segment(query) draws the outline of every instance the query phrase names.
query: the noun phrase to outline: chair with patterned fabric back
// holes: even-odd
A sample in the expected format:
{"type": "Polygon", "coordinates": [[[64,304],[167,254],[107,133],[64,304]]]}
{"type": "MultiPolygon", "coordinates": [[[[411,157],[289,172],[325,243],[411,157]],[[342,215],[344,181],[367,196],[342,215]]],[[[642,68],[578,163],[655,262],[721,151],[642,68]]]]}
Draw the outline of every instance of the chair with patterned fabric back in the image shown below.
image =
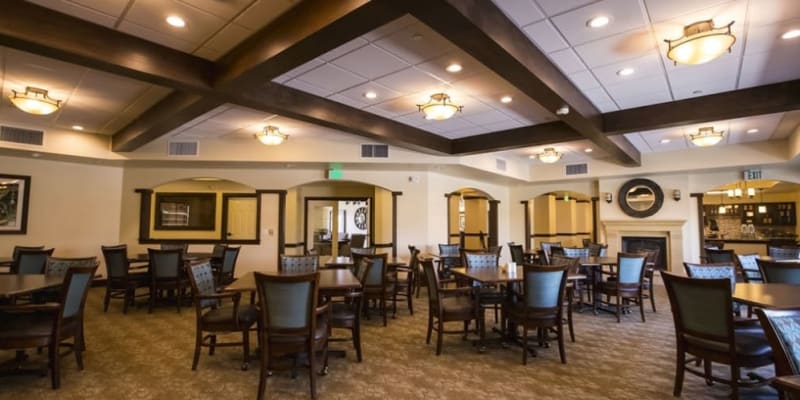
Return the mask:
{"type": "Polygon", "coordinates": [[[781,377],[795,377],[800,375],[800,347],[797,343],[797,339],[800,334],[800,309],[775,310],[761,309],[755,310],[773,351],[776,378],[772,383],[779,391],[781,398],[798,399],[800,392],[795,385],[784,385],[781,377]]]}
{"type": "Polygon", "coordinates": [[[755,368],[773,364],[773,353],[763,333],[755,330],[751,327],[738,327],[734,324],[732,303],[732,286],[729,278],[717,279],[699,279],[680,276],[662,271],[662,278],[666,287],[673,315],[677,347],[676,370],[673,395],[677,397],[681,395],[685,371],[704,378],[709,386],[714,382],[730,383],[732,390],[732,398],[738,399],[739,386],[758,386],[768,384],[771,380],[762,378],[746,380],[741,379],[740,368],[755,368]],[[730,378],[727,379],[713,375],[712,363],[730,365],[730,378]],[[703,361],[704,369],[692,368],[693,363],[703,361]],[[687,359],[687,354],[694,357],[687,359]]]}
{"type": "Polygon", "coordinates": [[[737,254],[738,265],[739,267],[744,281],[748,283],[761,283],[764,281],[757,263],[758,253],[753,253],[751,254],[737,254]]]}
{"type": "Polygon", "coordinates": [[[202,346],[208,347],[210,356],[214,354],[216,347],[243,346],[243,362],[241,366],[241,370],[247,370],[249,361],[249,330],[257,322],[257,311],[256,306],[248,304],[240,305],[241,292],[219,292],[216,287],[214,274],[210,261],[202,261],[191,265],[188,269],[188,274],[192,289],[193,300],[196,311],[196,336],[192,370],[196,370],[202,346]],[[217,334],[227,334],[230,333],[241,333],[243,339],[239,342],[217,342],[217,334]],[[228,307],[223,306],[223,300],[230,300],[232,304],[228,307]],[[205,331],[208,335],[202,336],[205,331]]]}
{"type": "Polygon", "coordinates": [[[261,361],[258,394],[258,400],[264,399],[267,380],[270,371],[275,370],[274,359],[283,356],[294,356],[293,370],[299,355],[305,354],[308,361],[311,398],[316,399],[316,381],[318,373],[323,374],[327,373],[327,352],[330,333],[331,309],[329,302],[319,306],[319,272],[286,276],[261,274],[256,271],[255,278],[260,307],[259,320],[259,341],[261,352],[261,361]],[[321,354],[323,366],[317,371],[318,361],[316,357],[321,354]]]}
{"type": "Polygon", "coordinates": [[[563,308],[568,266],[556,266],[524,265],[523,270],[523,300],[509,306],[509,319],[521,325],[523,329],[523,355],[522,362],[524,366],[527,362],[527,356],[529,352],[528,343],[528,329],[534,328],[543,332],[539,337],[539,342],[549,340],[548,332],[555,332],[558,345],[561,362],[566,364],[566,355],[564,346],[563,323],[563,308]]]}
{"type": "Polygon", "coordinates": [[[800,259],[800,247],[786,247],[768,246],[768,255],[773,258],[777,260],[783,260],[800,259]]]}
{"type": "Polygon", "coordinates": [[[566,247],[561,248],[563,252],[563,256],[573,258],[588,258],[590,255],[590,249],[587,247],[580,248],[566,247]]]}
{"type": "Polygon", "coordinates": [[[607,255],[607,251],[608,247],[606,244],[590,243],[588,247],[589,249],[589,255],[593,257],[604,257],[607,255]]]}
{"type": "MultiPolygon", "coordinates": [[[[482,309],[491,308],[494,310],[494,315],[495,323],[499,322],[499,311],[506,298],[505,287],[494,285],[481,285],[477,282],[471,282],[472,286],[476,287],[482,309]]],[[[482,252],[465,252],[463,253],[466,268],[473,269],[499,269],[499,258],[496,253],[482,252]]]]}
{"type": "Polygon", "coordinates": [[[319,256],[284,255],[280,255],[280,260],[279,271],[283,272],[298,273],[312,273],[317,271],[319,267],[319,256]]]}
{"type": "Polygon", "coordinates": [[[715,264],[720,263],[736,263],[736,258],[734,250],[730,249],[726,250],[720,249],[705,249],[707,259],[707,263],[715,264]]]}
{"type": "Polygon", "coordinates": [[[429,306],[429,312],[426,341],[429,345],[433,329],[437,331],[436,356],[441,354],[443,339],[443,334],[461,333],[466,340],[469,323],[474,319],[480,332],[484,332],[478,316],[480,308],[474,295],[473,287],[443,288],[440,282],[439,275],[431,259],[420,260],[428,286],[429,306]],[[444,329],[445,322],[463,322],[463,331],[448,331],[444,329]]]}

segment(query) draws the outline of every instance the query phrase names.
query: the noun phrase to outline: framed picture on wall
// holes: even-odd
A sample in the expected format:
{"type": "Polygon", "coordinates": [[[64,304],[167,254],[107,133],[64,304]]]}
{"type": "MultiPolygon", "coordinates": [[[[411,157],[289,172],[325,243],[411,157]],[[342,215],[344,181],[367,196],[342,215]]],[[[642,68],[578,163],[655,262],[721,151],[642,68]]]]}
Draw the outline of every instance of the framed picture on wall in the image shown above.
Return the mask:
{"type": "Polygon", "coordinates": [[[10,175],[0,173],[0,234],[25,234],[27,227],[27,219],[30,191],[31,176],[26,176],[10,175]]]}

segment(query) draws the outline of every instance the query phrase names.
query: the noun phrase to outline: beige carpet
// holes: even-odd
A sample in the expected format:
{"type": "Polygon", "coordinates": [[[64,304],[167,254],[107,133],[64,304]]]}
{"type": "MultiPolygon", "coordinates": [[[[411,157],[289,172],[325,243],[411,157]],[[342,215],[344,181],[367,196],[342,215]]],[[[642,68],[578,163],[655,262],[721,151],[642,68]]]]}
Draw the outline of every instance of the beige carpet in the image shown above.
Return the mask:
{"type": "MultiPolygon", "coordinates": [[[[577,343],[567,343],[567,365],[559,363],[556,346],[540,350],[537,358],[529,358],[527,366],[521,365],[521,348],[492,344],[484,354],[477,353],[469,341],[462,341],[458,335],[445,336],[443,355],[436,357],[434,345],[426,345],[427,299],[424,295],[415,302],[415,313],[412,317],[404,307],[385,329],[375,315],[363,325],[364,362],[357,364],[353,351],[348,351],[346,359],[330,359],[330,375],[318,378],[318,387],[320,399],[568,399],[670,399],[675,368],[673,326],[663,287],[659,287],[657,314],[646,308],[647,323],[641,323],[637,309],[618,325],[611,314],[592,315],[589,311],[575,314],[577,343]]],[[[213,356],[202,354],[198,371],[191,371],[194,337],[194,308],[186,308],[178,315],[173,307],[161,308],[148,316],[145,306],[122,315],[120,302],[113,303],[108,313],[102,313],[102,288],[91,289],[87,305],[85,371],[78,371],[73,356],[63,359],[62,388],[51,391],[49,379],[35,376],[0,377],[0,399],[255,399],[258,383],[258,362],[252,363],[249,372],[239,370],[241,352],[239,348],[222,348],[213,356]]],[[[292,379],[287,372],[277,372],[268,382],[269,399],[309,399],[307,372],[301,370],[297,379],[292,379]]],[[[700,378],[687,374],[683,394],[685,399],[727,398],[728,388],[720,383],[708,388],[700,378]]],[[[743,398],[778,398],[770,388],[744,391],[743,398]]],[[[335,343],[336,348],[352,349],[345,343],[335,343]]],[[[1,359],[12,357],[12,352],[0,352],[1,359]]],[[[716,373],[727,373],[727,369],[718,367],[716,373]]]]}

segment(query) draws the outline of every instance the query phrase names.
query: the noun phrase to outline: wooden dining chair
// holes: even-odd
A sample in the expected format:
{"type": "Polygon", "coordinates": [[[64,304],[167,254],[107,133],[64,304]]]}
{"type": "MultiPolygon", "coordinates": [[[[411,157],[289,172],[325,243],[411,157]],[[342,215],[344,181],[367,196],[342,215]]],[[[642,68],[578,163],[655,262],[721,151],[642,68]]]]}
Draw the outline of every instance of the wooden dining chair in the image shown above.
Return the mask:
{"type": "MultiPolygon", "coordinates": [[[[773,352],[776,378],[796,376],[800,375],[800,348],[797,343],[797,336],[800,331],[800,309],[775,310],[757,309],[755,311],[764,330],[766,337],[770,344],[773,352]]],[[[781,385],[777,379],[772,383],[784,397],[791,393],[790,399],[800,399],[800,391],[795,387],[792,394],[789,390],[792,385],[781,385]]]]}
{"type": "Polygon", "coordinates": [[[416,272],[418,269],[418,264],[417,257],[419,253],[419,249],[414,249],[411,254],[407,265],[395,265],[393,273],[389,277],[389,281],[394,284],[395,291],[394,296],[392,301],[393,305],[393,313],[396,315],[398,299],[405,300],[410,315],[414,314],[413,303],[413,299],[414,287],[416,283],[416,272]]]}
{"type": "Polygon", "coordinates": [[[368,317],[368,301],[374,301],[379,311],[383,318],[383,325],[387,327],[388,321],[388,312],[386,303],[395,300],[395,286],[389,276],[389,271],[387,263],[387,254],[376,254],[367,259],[366,267],[363,271],[359,271],[361,275],[357,275],[362,283],[363,287],[365,304],[364,311],[368,317]]]}
{"type": "Polygon", "coordinates": [[[222,286],[232,283],[235,279],[235,272],[238,258],[241,248],[240,246],[226,246],[224,250],[222,259],[219,268],[217,278],[217,285],[222,286]]]}
{"type": "Polygon", "coordinates": [[[51,248],[49,249],[24,249],[18,250],[16,261],[12,266],[12,273],[21,275],[30,274],[44,274],[45,268],[47,263],[47,259],[51,256],[55,249],[51,248]]]}
{"type": "Polygon", "coordinates": [[[280,257],[280,262],[278,270],[281,272],[300,273],[311,273],[316,272],[319,268],[319,256],[311,256],[289,255],[282,254],[280,257]]]}
{"type": "Polygon", "coordinates": [[[426,340],[426,344],[430,344],[432,331],[436,330],[437,334],[436,355],[441,355],[444,334],[462,334],[466,340],[470,322],[474,320],[482,338],[484,331],[479,314],[480,307],[477,301],[472,287],[443,288],[440,283],[439,274],[431,259],[420,260],[428,286],[429,310],[426,340]],[[463,322],[463,330],[456,331],[444,329],[444,323],[455,321],[463,322]]]}
{"type": "MultiPolygon", "coordinates": [[[[591,293],[587,287],[591,287],[591,282],[586,279],[580,280],[575,280],[567,281],[564,298],[567,311],[566,321],[571,341],[575,342],[574,326],[573,321],[573,306],[574,296],[577,291],[578,294],[578,303],[583,305],[582,292],[587,289],[587,301],[591,299],[591,293]]],[[[551,266],[556,267],[566,267],[568,275],[580,273],[580,262],[579,258],[568,257],[556,255],[552,257],[552,262],[551,266]]]]}
{"type": "Polygon", "coordinates": [[[794,246],[768,246],[768,255],[776,260],[781,260],[800,259],[800,247],[794,246]]]}
{"type": "Polygon", "coordinates": [[[516,244],[510,241],[508,244],[511,260],[517,264],[517,265],[521,265],[525,263],[525,258],[524,249],[522,244],[516,244]]]}
{"type": "Polygon", "coordinates": [[[739,387],[752,387],[767,384],[770,380],[758,379],[742,380],[740,372],[741,368],[755,368],[773,364],[773,352],[762,331],[756,330],[749,326],[736,328],[733,317],[732,287],[730,279],[699,279],[680,276],[662,271],[662,277],[667,290],[674,321],[677,350],[676,371],[673,394],[677,397],[681,395],[685,371],[704,378],[709,385],[713,382],[721,382],[731,386],[733,399],[738,399],[739,387]],[[712,363],[718,363],[730,366],[730,378],[713,375],[712,363]],[[702,371],[691,365],[702,360],[703,365],[702,371]],[[687,354],[693,357],[687,359],[687,354]]]}
{"type": "Polygon", "coordinates": [[[46,366],[50,373],[52,389],[60,388],[60,347],[68,347],[74,354],[79,371],[84,369],[83,353],[86,348],[83,327],[83,312],[88,291],[97,268],[97,266],[69,268],[66,272],[58,302],[35,304],[0,306],[0,341],[0,349],[13,350],[48,347],[48,357],[46,366]]]}
{"type": "Polygon", "coordinates": [[[241,292],[219,292],[210,261],[202,261],[189,266],[188,275],[192,290],[193,301],[196,313],[196,324],[195,347],[192,366],[192,370],[196,370],[202,347],[209,347],[209,356],[214,354],[216,347],[242,346],[243,354],[242,370],[248,370],[250,354],[249,334],[251,327],[257,322],[257,310],[255,305],[247,304],[240,304],[241,292]],[[217,334],[241,333],[243,340],[234,342],[217,342],[217,334]],[[226,307],[224,303],[232,303],[226,307]]]}
{"type": "Polygon", "coordinates": [[[308,359],[311,397],[317,399],[316,374],[326,374],[328,361],[327,352],[330,333],[331,308],[328,302],[319,306],[319,272],[285,276],[264,274],[255,272],[255,280],[260,305],[259,322],[259,345],[261,349],[261,368],[259,376],[258,399],[263,400],[266,396],[267,379],[273,369],[277,367],[273,362],[275,358],[286,355],[295,355],[295,363],[291,366],[294,371],[297,354],[306,354],[308,359]],[[317,372],[317,357],[321,352],[323,367],[317,372]]]}
{"type": "Polygon", "coordinates": [[[181,249],[161,250],[149,248],[148,251],[149,256],[150,294],[148,313],[151,313],[157,301],[159,292],[165,290],[170,290],[174,291],[177,310],[180,313],[184,289],[188,284],[185,273],[183,271],[184,266],[183,253],[181,249]]]}
{"type": "Polygon", "coordinates": [[[800,283],[800,262],[791,262],[769,261],[758,258],[757,261],[760,271],[765,283],[783,283],[799,285],[800,283]]]}
{"type": "Polygon", "coordinates": [[[598,299],[594,302],[595,312],[598,301],[608,305],[612,305],[608,299],[613,296],[616,300],[615,304],[617,322],[621,322],[621,317],[623,302],[628,305],[632,302],[639,306],[642,322],[645,322],[645,318],[643,302],[643,282],[646,256],[640,253],[618,253],[618,259],[615,271],[608,272],[597,270],[602,275],[609,275],[614,279],[600,280],[595,287],[596,292],[601,295],[606,295],[606,300],[602,301],[598,299]]]}
{"type": "Polygon", "coordinates": [[[127,313],[128,306],[134,304],[136,297],[150,296],[149,292],[137,296],[136,290],[140,288],[145,288],[150,286],[150,277],[147,271],[141,271],[137,273],[130,271],[130,264],[126,245],[117,245],[115,246],[101,246],[101,250],[103,254],[108,276],[106,280],[106,289],[103,304],[103,311],[107,312],[111,299],[123,299],[123,314],[127,313]]]}
{"type": "Polygon", "coordinates": [[[745,283],[763,283],[763,277],[757,263],[758,253],[752,253],[750,254],[737,254],[738,268],[745,283]]]}

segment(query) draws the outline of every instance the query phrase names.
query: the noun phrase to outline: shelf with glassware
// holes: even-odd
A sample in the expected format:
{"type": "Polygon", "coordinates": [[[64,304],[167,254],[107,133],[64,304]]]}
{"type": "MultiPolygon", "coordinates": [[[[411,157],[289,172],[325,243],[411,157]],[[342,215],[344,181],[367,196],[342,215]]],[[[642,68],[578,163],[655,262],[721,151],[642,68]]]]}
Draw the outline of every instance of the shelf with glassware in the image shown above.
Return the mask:
{"type": "Polygon", "coordinates": [[[796,226],[797,220],[796,203],[790,202],[781,202],[777,203],[747,203],[720,205],[703,205],[705,215],[710,217],[725,216],[737,217],[741,219],[741,224],[753,224],[757,226],[796,226]],[[725,212],[719,212],[724,208],[725,212]]]}

